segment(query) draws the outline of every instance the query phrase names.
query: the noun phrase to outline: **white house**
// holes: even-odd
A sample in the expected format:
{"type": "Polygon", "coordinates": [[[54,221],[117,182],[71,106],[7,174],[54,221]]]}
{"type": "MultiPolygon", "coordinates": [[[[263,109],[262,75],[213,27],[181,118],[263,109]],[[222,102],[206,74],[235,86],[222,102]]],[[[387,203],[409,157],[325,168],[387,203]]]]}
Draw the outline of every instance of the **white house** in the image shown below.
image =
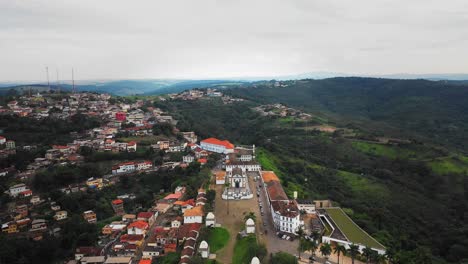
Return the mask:
{"type": "Polygon", "coordinates": [[[22,184],[17,184],[9,188],[9,192],[10,196],[16,197],[17,196],[21,193],[28,190],[27,186],[25,184],[21,183],[22,184]]]}
{"type": "Polygon", "coordinates": [[[191,155],[185,155],[187,156],[183,156],[183,162],[186,163],[192,163],[194,161],[195,157],[191,155]]]}
{"type": "Polygon", "coordinates": [[[295,201],[287,201],[289,202],[281,201],[271,201],[271,212],[274,224],[277,230],[282,232],[291,233],[295,234],[297,232],[301,225],[300,217],[300,213],[295,201]]]}
{"type": "Polygon", "coordinates": [[[138,162],[134,165],[136,165],[136,170],[138,171],[151,169],[152,167],[153,166],[151,161],[145,161],[141,162],[138,162]]]}
{"type": "Polygon", "coordinates": [[[137,221],[130,223],[127,227],[127,234],[140,235],[144,235],[149,227],[149,225],[147,222],[143,221],[137,221]]]}
{"type": "Polygon", "coordinates": [[[235,152],[234,151],[234,145],[228,141],[226,140],[221,140],[214,138],[207,138],[209,139],[202,140],[200,143],[200,147],[205,150],[213,152],[226,154],[235,152]]]}
{"type": "Polygon", "coordinates": [[[128,173],[131,172],[135,171],[135,163],[133,162],[124,162],[112,167],[112,174],[128,173]]]}
{"type": "Polygon", "coordinates": [[[193,207],[195,208],[185,210],[184,215],[184,224],[193,223],[203,223],[203,210],[201,206],[200,206],[193,207]]]}

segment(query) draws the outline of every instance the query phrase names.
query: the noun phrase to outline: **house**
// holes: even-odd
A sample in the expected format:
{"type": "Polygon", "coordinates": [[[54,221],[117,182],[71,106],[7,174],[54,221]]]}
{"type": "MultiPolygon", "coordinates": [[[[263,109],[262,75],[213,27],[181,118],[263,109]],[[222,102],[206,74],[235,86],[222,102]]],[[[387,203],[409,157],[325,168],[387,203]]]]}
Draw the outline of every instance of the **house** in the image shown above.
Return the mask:
{"type": "Polygon", "coordinates": [[[137,142],[133,141],[129,141],[131,142],[128,142],[127,147],[127,151],[132,152],[136,152],[137,148],[137,142]]]}
{"type": "Polygon", "coordinates": [[[196,132],[190,131],[192,132],[182,132],[182,134],[185,140],[190,143],[196,143],[197,141],[197,137],[195,133],[196,132]]]}
{"type": "Polygon", "coordinates": [[[124,112],[117,112],[115,115],[115,119],[119,121],[125,121],[126,119],[126,113],[124,112]]]}
{"type": "Polygon", "coordinates": [[[112,167],[112,174],[128,173],[131,172],[135,171],[135,163],[133,162],[125,162],[116,165],[112,167]]]}
{"type": "Polygon", "coordinates": [[[200,147],[205,150],[213,152],[225,154],[232,153],[234,152],[234,146],[233,144],[226,140],[221,140],[214,138],[207,138],[209,139],[202,140],[200,143],[200,147]]]}
{"type": "Polygon", "coordinates": [[[192,163],[194,161],[195,157],[191,155],[185,155],[184,157],[183,155],[183,160],[181,160],[185,163],[192,163]]]}
{"type": "Polygon", "coordinates": [[[7,140],[5,144],[6,149],[14,149],[16,148],[15,143],[15,141],[11,140],[7,140]]]}
{"type": "Polygon", "coordinates": [[[81,264],[101,264],[105,262],[105,256],[86,256],[81,258],[80,261],[81,264]]]}
{"type": "Polygon", "coordinates": [[[41,196],[36,195],[34,196],[32,196],[31,200],[30,198],[30,202],[32,205],[36,205],[41,203],[42,201],[40,197],[41,196]]]}
{"type": "Polygon", "coordinates": [[[142,234],[125,234],[120,237],[120,242],[139,246],[143,244],[144,240],[144,235],[142,234]]]}
{"type": "Polygon", "coordinates": [[[159,149],[162,150],[164,150],[169,149],[170,143],[169,141],[159,141],[158,140],[157,145],[159,145],[159,149]]]}
{"type": "Polygon", "coordinates": [[[83,218],[89,223],[96,223],[97,221],[96,215],[93,211],[89,210],[83,213],[83,218]]]}
{"type": "Polygon", "coordinates": [[[42,219],[36,219],[32,221],[31,226],[30,232],[42,232],[46,230],[47,230],[47,224],[46,220],[42,219]]]}
{"type": "Polygon", "coordinates": [[[184,215],[184,224],[197,223],[203,223],[203,217],[204,215],[202,206],[197,206],[193,208],[185,210],[184,215]]]}
{"type": "Polygon", "coordinates": [[[5,144],[6,142],[6,138],[2,136],[0,136],[0,144],[5,144]]]}
{"type": "Polygon", "coordinates": [[[166,213],[169,209],[173,207],[173,204],[163,200],[162,201],[158,201],[154,210],[158,211],[160,213],[166,213]]]}
{"type": "Polygon", "coordinates": [[[102,250],[102,248],[95,247],[91,247],[87,246],[88,247],[80,247],[76,248],[75,253],[75,260],[79,261],[81,259],[86,256],[99,256],[102,250]]]}
{"type": "Polygon", "coordinates": [[[193,199],[188,199],[190,200],[182,201],[178,201],[174,202],[174,207],[179,207],[183,214],[185,211],[185,210],[193,208],[195,205],[195,200],[193,199]]]}
{"type": "Polygon", "coordinates": [[[178,218],[175,219],[171,221],[171,228],[179,228],[181,225],[181,221],[182,219],[178,217],[178,218]]]}
{"type": "Polygon", "coordinates": [[[131,264],[132,260],[132,257],[127,257],[127,256],[125,257],[108,257],[106,261],[103,263],[108,264],[131,264]]]}
{"type": "Polygon", "coordinates": [[[151,226],[154,222],[156,219],[157,212],[156,214],[152,212],[139,212],[137,216],[137,220],[139,220],[147,222],[151,226]]]}
{"type": "Polygon", "coordinates": [[[136,162],[135,167],[136,165],[136,170],[138,171],[151,169],[153,166],[152,162],[150,161],[144,161],[140,162],[136,162]]]}
{"type": "Polygon", "coordinates": [[[316,214],[315,205],[314,201],[306,200],[296,200],[299,210],[304,212],[308,214],[316,214]]]}
{"type": "Polygon", "coordinates": [[[216,180],[216,184],[219,185],[223,185],[225,184],[226,172],[224,171],[217,171],[215,175],[216,180]]]}
{"type": "Polygon", "coordinates": [[[112,207],[116,215],[125,215],[124,204],[123,200],[119,199],[116,199],[111,202],[112,207]]]}
{"type": "Polygon", "coordinates": [[[131,222],[136,219],[136,215],[134,214],[126,214],[122,216],[122,221],[127,222],[131,222]]]}
{"type": "Polygon", "coordinates": [[[17,184],[12,186],[9,188],[9,192],[10,196],[15,197],[16,197],[21,193],[29,189],[27,187],[25,184],[21,183],[22,184],[17,184]]]}
{"type": "Polygon", "coordinates": [[[61,210],[63,211],[59,211],[55,213],[54,218],[56,221],[60,221],[66,219],[67,219],[67,211],[61,210]]]}
{"type": "Polygon", "coordinates": [[[2,224],[2,232],[10,234],[13,233],[19,232],[17,228],[18,228],[18,226],[15,221],[14,223],[13,221],[11,222],[9,222],[2,224]]]}
{"type": "Polygon", "coordinates": [[[21,205],[17,205],[16,208],[15,212],[22,218],[25,217],[27,217],[28,213],[28,206],[25,204],[21,205]]]}
{"type": "Polygon", "coordinates": [[[102,189],[103,185],[103,179],[101,178],[95,178],[91,177],[86,181],[86,185],[90,188],[95,189],[102,189]]]}
{"type": "Polygon", "coordinates": [[[144,235],[149,227],[149,225],[147,222],[139,220],[136,221],[131,223],[127,226],[127,234],[134,234],[138,235],[142,234],[144,235]]]}
{"type": "Polygon", "coordinates": [[[189,224],[185,224],[181,225],[179,229],[178,228],[177,239],[180,245],[182,243],[188,238],[191,231],[197,231],[197,232],[201,229],[202,225],[202,224],[197,223],[189,224]]]}
{"type": "Polygon", "coordinates": [[[120,232],[126,229],[127,227],[127,223],[115,221],[111,223],[106,225],[102,228],[102,234],[107,235],[113,234],[115,232],[120,232]]]}
{"type": "Polygon", "coordinates": [[[145,247],[142,252],[143,256],[143,258],[151,258],[160,256],[164,255],[164,248],[160,246],[149,246],[149,245],[145,247]]]}

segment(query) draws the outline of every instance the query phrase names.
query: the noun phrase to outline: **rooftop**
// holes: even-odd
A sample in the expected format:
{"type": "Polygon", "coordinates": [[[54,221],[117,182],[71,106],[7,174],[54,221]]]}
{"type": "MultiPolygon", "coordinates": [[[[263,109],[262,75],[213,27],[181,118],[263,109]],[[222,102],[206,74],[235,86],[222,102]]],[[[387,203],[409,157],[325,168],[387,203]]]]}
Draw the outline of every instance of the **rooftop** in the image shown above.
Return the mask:
{"type": "Polygon", "coordinates": [[[350,242],[367,246],[378,249],[385,249],[385,247],[380,243],[363,230],[348,216],[345,213],[341,208],[327,208],[323,210],[325,210],[329,216],[340,230],[346,237],[350,242]]]}

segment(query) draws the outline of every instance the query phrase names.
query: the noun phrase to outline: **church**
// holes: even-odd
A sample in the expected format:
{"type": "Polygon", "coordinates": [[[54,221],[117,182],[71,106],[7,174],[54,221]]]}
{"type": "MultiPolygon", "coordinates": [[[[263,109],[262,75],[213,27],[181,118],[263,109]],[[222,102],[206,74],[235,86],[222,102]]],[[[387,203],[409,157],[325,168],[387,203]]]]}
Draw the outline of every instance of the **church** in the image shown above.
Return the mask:
{"type": "Polygon", "coordinates": [[[227,171],[226,175],[226,179],[225,181],[227,186],[226,186],[222,195],[222,199],[231,199],[235,200],[244,199],[251,199],[253,196],[248,183],[248,178],[245,169],[235,168],[230,171],[227,171]]]}

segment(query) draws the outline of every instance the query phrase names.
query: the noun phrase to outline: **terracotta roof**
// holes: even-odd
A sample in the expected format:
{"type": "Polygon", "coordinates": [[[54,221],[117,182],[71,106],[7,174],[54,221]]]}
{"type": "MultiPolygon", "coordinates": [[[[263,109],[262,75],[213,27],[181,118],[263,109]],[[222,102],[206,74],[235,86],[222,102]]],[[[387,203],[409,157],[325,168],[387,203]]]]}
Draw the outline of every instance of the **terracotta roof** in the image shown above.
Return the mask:
{"type": "Polygon", "coordinates": [[[277,175],[272,171],[262,171],[262,177],[264,182],[267,183],[271,181],[278,181],[278,182],[280,181],[277,175]]]}
{"type": "Polygon", "coordinates": [[[175,194],[170,194],[163,198],[166,200],[176,199],[177,200],[181,198],[182,194],[180,193],[173,193],[175,194]]]}
{"type": "Polygon", "coordinates": [[[153,217],[153,213],[151,212],[142,212],[138,213],[137,219],[138,218],[144,218],[148,219],[152,217],[153,217]]]}
{"type": "Polygon", "coordinates": [[[147,229],[149,225],[148,224],[147,222],[143,221],[137,221],[133,222],[128,225],[128,229],[135,227],[136,228],[143,229],[147,229]]]}
{"type": "Polygon", "coordinates": [[[123,202],[123,200],[119,199],[115,199],[117,200],[113,200],[112,203],[112,204],[116,205],[124,203],[123,202]]]}
{"type": "Polygon", "coordinates": [[[224,180],[225,178],[226,172],[224,171],[219,171],[217,172],[216,173],[216,180],[224,180]]]}
{"type": "Polygon", "coordinates": [[[278,181],[271,181],[267,183],[267,190],[271,201],[280,200],[288,200],[288,198],[282,187],[280,182],[278,181]]]}
{"type": "Polygon", "coordinates": [[[139,261],[139,264],[151,264],[152,262],[152,260],[150,259],[143,259],[139,261]]]}
{"type": "Polygon", "coordinates": [[[202,216],[204,215],[203,210],[204,209],[200,206],[195,207],[190,209],[185,210],[184,215],[184,217],[191,216],[202,216]]]}
{"type": "Polygon", "coordinates": [[[132,146],[136,145],[136,142],[134,141],[130,141],[129,143],[128,141],[128,146],[132,146]]]}
{"type": "Polygon", "coordinates": [[[143,235],[129,234],[125,234],[121,236],[120,239],[121,242],[134,242],[141,241],[144,237],[143,235]]]}
{"type": "Polygon", "coordinates": [[[226,140],[221,140],[214,138],[210,138],[203,140],[200,142],[211,144],[224,146],[227,149],[234,149],[234,145],[228,141],[226,140]]]}
{"type": "Polygon", "coordinates": [[[190,231],[194,230],[197,231],[201,229],[202,224],[198,223],[192,223],[190,224],[184,224],[179,227],[177,237],[180,240],[185,238],[189,236],[190,231]]]}
{"type": "Polygon", "coordinates": [[[202,164],[203,164],[207,163],[207,159],[203,158],[199,158],[201,159],[198,159],[198,162],[202,164]]]}
{"type": "Polygon", "coordinates": [[[291,200],[286,202],[282,201],[272,201],[271,204],[274,211],[279,213],[280,215],[291,218],[296,217],[299,213],[299,209],[295,201],[291,200]]]}

